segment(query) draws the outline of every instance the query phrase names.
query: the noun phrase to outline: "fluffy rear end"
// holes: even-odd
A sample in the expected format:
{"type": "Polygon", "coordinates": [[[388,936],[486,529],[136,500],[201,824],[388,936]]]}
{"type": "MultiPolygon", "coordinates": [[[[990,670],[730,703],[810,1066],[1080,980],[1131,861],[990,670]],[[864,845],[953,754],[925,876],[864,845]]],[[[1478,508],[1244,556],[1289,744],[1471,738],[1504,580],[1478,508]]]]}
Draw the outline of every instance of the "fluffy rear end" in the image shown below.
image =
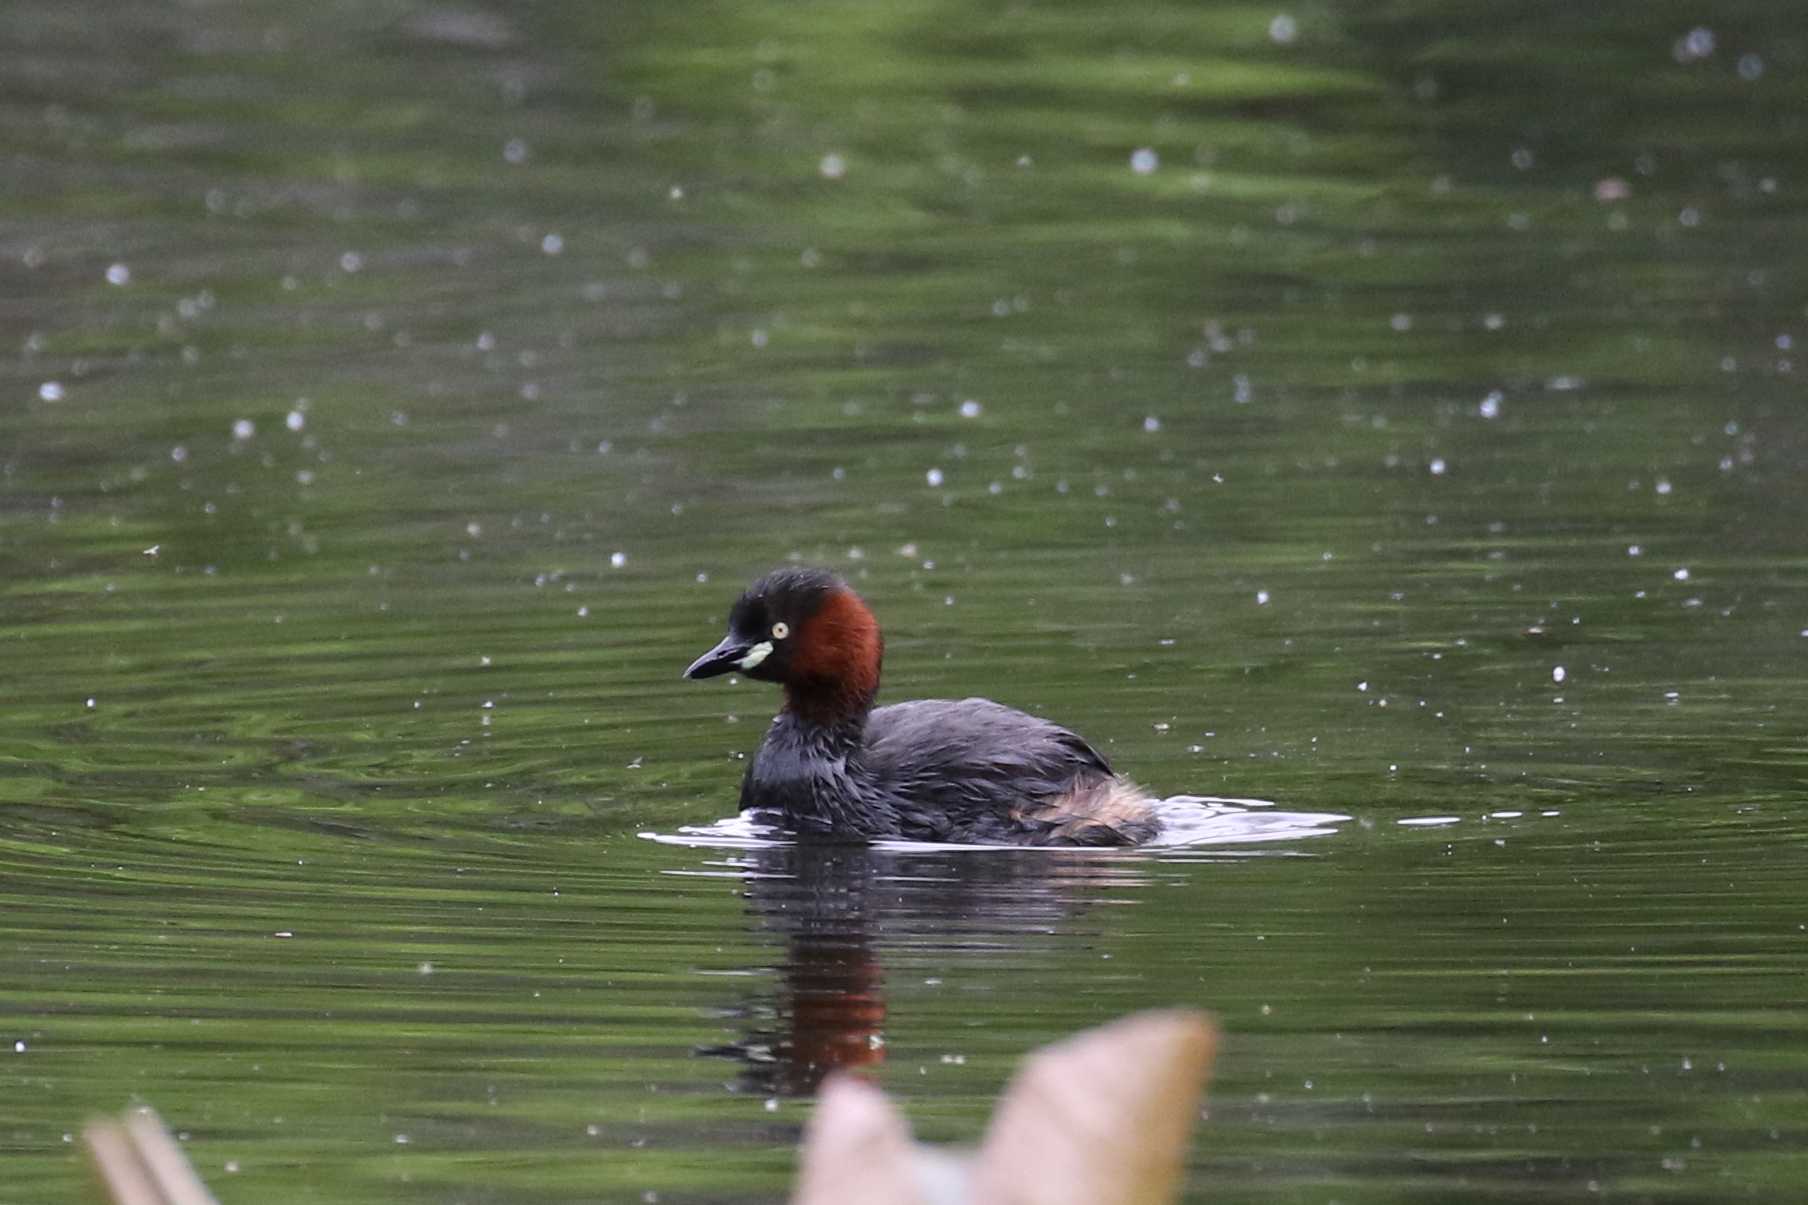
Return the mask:
{"type": "Polygon", "coordinates": [[[1114,775],[1107,777],[1081,777],[1067,791],[1042,806],[1025,810],[1020,818],[1031,826],[1046,827],[1037,843],[1054,845],[1113,846],[1142,844],[1154,838],[1161,830],[1151,797],[1131,781],[1114,775]]]}

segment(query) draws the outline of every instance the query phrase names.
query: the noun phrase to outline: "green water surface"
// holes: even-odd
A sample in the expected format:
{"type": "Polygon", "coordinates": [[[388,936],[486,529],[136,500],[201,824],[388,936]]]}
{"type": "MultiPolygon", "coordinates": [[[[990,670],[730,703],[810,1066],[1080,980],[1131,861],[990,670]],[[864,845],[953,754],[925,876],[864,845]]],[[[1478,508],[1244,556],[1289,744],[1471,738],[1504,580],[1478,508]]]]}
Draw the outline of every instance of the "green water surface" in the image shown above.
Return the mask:
{"type": "Polygon", "coordinates": [[[1213,1009],[1226,1035],[1186,1182],[1195,1201],[1696,1201],[1808,1199],[1808,266],[1808,27],[1783,3],[1244,5],[663,0],[662,4],[13,0],[0,20],[0,1202],[87,1201],[78,1130],[91,1114],[154,1103],[224,1202],[780,1201],[814,1081],[828,1063],[867,1065],[928,1139],[970,1141],[1024,1051],[1130,1010],[1185,1004],[1213,1009]],[[886,699],[984,694],[1072,725],[1147,786],[1350,816],[1329,835],[1241,847],[1109,855],[710,848],[645,840],[725,816],[775,700],[759,683],[680,682],[747,578],[792,558],[846,573],[887,626],[886,699]]]}

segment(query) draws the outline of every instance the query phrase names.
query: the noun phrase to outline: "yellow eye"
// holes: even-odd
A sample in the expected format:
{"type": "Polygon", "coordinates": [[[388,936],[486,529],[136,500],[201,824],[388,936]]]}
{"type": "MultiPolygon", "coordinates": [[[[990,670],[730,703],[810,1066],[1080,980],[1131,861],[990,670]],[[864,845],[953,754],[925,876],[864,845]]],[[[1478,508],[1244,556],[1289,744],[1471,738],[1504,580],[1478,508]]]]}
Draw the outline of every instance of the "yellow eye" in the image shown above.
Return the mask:
{"type": "Polygon", "coordinates": [[[771,634],[774,639],[781,640],[787,637],[790,631],[788,624],[781,621],[774,624],[771,630],[771,634]]]}

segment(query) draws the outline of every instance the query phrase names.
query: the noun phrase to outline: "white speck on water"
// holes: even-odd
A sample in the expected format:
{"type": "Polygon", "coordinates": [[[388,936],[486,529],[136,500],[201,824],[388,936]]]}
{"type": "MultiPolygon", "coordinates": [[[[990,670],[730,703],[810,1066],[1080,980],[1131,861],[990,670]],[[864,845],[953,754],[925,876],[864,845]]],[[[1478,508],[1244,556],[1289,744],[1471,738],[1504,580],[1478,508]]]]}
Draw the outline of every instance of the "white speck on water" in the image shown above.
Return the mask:
{"type": "Polygon", "coordinates": [[[240,1172],[241,1168],[239,1161],[235,1160],[226,1160],[222,1166],[222,1170],[228,1174],[236,1174],[240,1172]]]}
{"type": "Polygon", "coordinates": [[[182,445],[176,445],[170,449],[170,457],[172,461],[179,464],[187,461],[189,453],[187,448],[182,445]]]}
{"type": "Polygon", "coordinates": [[[1478,405],[1477,410],[1481,417],[1492,420],[1498,417],[1503,399],[1502,392],[1495,390],[1486,395],[1478,405]]]}
{"type": "Polygon", "coordinates": [[[1445,474],[1447,470],[1447,463],[1442,457],[1432,459],[1429,463],[1428,467],[1430,474],[1440,476],[1445,474]]]}
{"type": "Polygon", "coordinates": [[[1716,48],[1716,37],[1712,30],[1706,27],[1695,27],[1676,42],[1673,48],[1673,56],[1678,63],[1686,64],[1711,56],[1716,48]]]}
{"type": "Polygon", "coordinates": [[[464,528],[468,536],[475,538],[480,537],[483,529],[480,523],[476,521],[469,521],[464,528]]]}
{"type": "Polygon", "coordinates": [[[241,442],[248,441],[254,437],[256,432],[255,423],[249,419],[242,418],[234,421],[232,425],[232,434],[234,439],[241,442]]]}
{"type": "Polygon", "coordinates": [[[1667,702],[1674,704],[1680,701],[1680,692],[1675,690],[1665,691],[1663,696],[1667,702]]]}
{"type": "Polygon", "coordinates": [[[25,1053],[27,1049],[27,1045],[24,1039],[16,1040],[13,1045],[13,1052],[20,1054],[25,1053]]]}
{"type": "Polygon", "coordinates": [[[130,283],[132,274],[130,268],[124,262],[117,262],[112,264],[106,269],[105,278],[109,284],[122,287],[130,283]]]}
{"type": "Polygon", "coordinates": [[[1673,490],[1672,483],[1666,479],[1660,479],[1654,484],[1654,489],[1657,494],[1661,496],[1667,496],[1671,494],[1673,490]]]}
{"type": "Polygon", "coordinates": [[[423,976],[431,976],[435,971],[435,965],[430,961],[423,961],[417,965],[417,973],[423,976]]]}
{"type": "Polygon", "coordinates": [[[59,381],[44,381],[38,388],[38,396],[41,401],[52,403],[63,401],[66,395],[65,388],[59,381]]]}
{"type": "Polygon", "coordinates": [[[311,470],[303,469],[297,471],[295,475],[295,479],[298,484],[306,486],[313,484],[316,479],[316,474],[311,470]]]}
{"type": "Polygon", "coordinates": [[[1691,574],[1690,569],[1683,567],[1675,570],[1672,575],[1675,581],[1682,582],[1690,580],[1691,574]]]}
{"type": "Polygon", "coordinates": [[[564,249],[563,237],[556,233],[548,233],[542,238],[540,246],[543,253],[550,256],[559,255],[564,249]]]}
{"type": "Polygon", "coordinates": [[[282,931],[277,931],[271,935],[278,939],[292,939],[294,935],[293,931],[284,930],[282,931]]]}
{"type": "Polygon", "coordinates": [[[1761,56],[1755,53],[1746,53],[1740,57],[1737,63],[1737,72],[1740,77],[1748,82],[1755,81],[1761,77],[1764,71],[1764,64],[1761,56]]]}
{"type": "Polygon", "coordinates": [[[364,263],[362,255],[354,251],[345,251],[339,258],[339,265],[341,270],[349,274],[356,273],[362,270],[364,263]]]}
{"type": "Polygon", "coordinates": [[[1143,421],[1143,430],[1148,433],[1153,433],[1161,431],[1162,423],[1158,417],[1152,415],[1146,417],[1143,421]]]}
{"type": "Polygon", "coordinates": [[[1497,331],[1503,329],[1506,321],[1504,315],[1496,312],[1485,314],[1482,321],[1484,329],[1491,331],[1497,331]]]}
{"type": "Polygon", "coordinates": [[[1363,681],[1359,681],[1356,685],[1356,689],[1360,692],[1366,693],[1369,689],[1369,683],[1365,680],[1363,681]]]}
{"type": "Polygon", "coordinates": [[[959,407],[959,413],[964,418],[972,419],[979,417],[983,410],[983,406],[978,400],[968,399],[962,402],[959,407]]]}
{"type": "Polygon", "coordinates": [[[292,432],[300,432],[305,426],[306,421],[305,414],[300,410],[290,410],[285,417],[285,427],[292,432]]]}
{"type": "Polygon", "coordinates": [[[847,163],[843,155],[835,152],[831,152],[822,156],[818,169],[821,176],[826,179],[837,180],[844,178],[847,171],[847,163]]]}
{"type": "Polygon", "coordinates": [[[610,556],[610,564],[612,568],[619,569],[623,568],[627,562],[627,554],[623,551],[615,551],[610,556]]]}
{"type": "Polygon", "coordinates": [[[85,707],[91,710],[97,707],[97,701],[95,697],[89,697],[85,699],[85,707]]]}
{"type": "Polygon", "coordinates": [[[1160,166],[1159,154],[1152,148],[1144,147],[1135,149],[1130,157],[1130,166],[1133,172],[1139,175],[1149,175],[1155,172],[1160,166]]]}
{"type": "Polygon", "coordinates": [[[1259,606],[1264,606],[1268,604],[1271,598],[1269,591],[1263,589],[1257,591],[1255,597],[1256,604],[1259,606]]]}
{"type": "Polygon", "coordinates": [[[1244,374],[1235,374],[1233,378],[1233,401],[1237,404],[1249,404],[1253,399],[1253,388],[1249,377],[1244,374]]]}
{"type": "Polygon", "coordinates": [[[931,487],[940,487],[944,482],[945,478],[943,470],[939,468],[933,467],[926,471],[925,477],[927,484],[931,487]]]}
{"type": "Polygon", "coordinates": [[[1409,314],[1401,312],[1393,314],[1389,321],[1390,327],[1396,332],[1404,333],[1411,330],[1413,323],[1413,317],[1409,314]]]}
{"type": "Polygon", "coordinates": [[[503,157],[505,161],[513,165],[519,165],[525,163],[530,155],[530,148],[526,141],[518,138],[507,140],[503,149],[503,157]]]}
{"type": "Polygon", "coordinates": [[[409,1136],[404,1133],[399,1133],[394,1135],[393,1140],[396,1145],[408,1145],[411,1141],[409,1136]]]}
{"type": "Polygon", "coordinates": [[[1567,676],[1567,672],[1565,666],[1558,665],[1552,668],[1551,674],[1553,682],[1560,683],[1564,682],[1567,676]]]}
{"type": "Polygon", "coordinates": [[[750,343],[756,349],[763,349],[768,345],[770,337],[767,330],[755,327],[750,333],[750,343]]]}
{"type": "Polygon", "coordinates": [[[1642,546],[1638,544],[1632,544],[1627,546],[1627,556],[1635,558],[1641,556],[1643,551],[1642,546]]]}
{"type": "Polygon", "coordinates": [[[1427,817],[1402,818],[1396,822],[1399,826],[1416,827],[1423,827],[1444,826],[1459,823],[1461,818],[1457,816],[1427,816],[1427,817]]]}
{"type": "Polygon", "coordinates": [[[580,606],[577,610],[577,616],[580,618],[588,618],[590,614],[588,606],[580,606]]]}
{"type": "Polygon", "coordinates": [[[1521,146],[1516,148],[1511,152],[1510,159],[1513,166],[1519,170],[1528,170],[1535,165],[1536,160],[1534,152],[1530,148],[1521,146]]]}
{"type": "Polygon", "coordinates": [[[1278,45],[1291,45],[1298,37],[1298,25],[1296,19],[1288,13],[1275,14],[1269,23],[1268,34],[1270,40],[1278,45]]]}

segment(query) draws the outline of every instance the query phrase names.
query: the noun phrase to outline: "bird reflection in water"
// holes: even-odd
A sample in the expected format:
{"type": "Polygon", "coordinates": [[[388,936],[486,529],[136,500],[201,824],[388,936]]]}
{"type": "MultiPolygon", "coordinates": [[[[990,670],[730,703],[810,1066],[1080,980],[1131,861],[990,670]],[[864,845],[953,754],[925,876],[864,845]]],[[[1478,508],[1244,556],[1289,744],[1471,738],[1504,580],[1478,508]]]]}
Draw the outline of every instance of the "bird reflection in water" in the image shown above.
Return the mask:
{"type": "Polygon", "coordinates": [[[729,1012],[746,1028],[740,1040],[701,1051],[743,1061],[743,1089],[771,1096],[810,1096],[830,1071],[877,1066],[885,1060],[887,1008],[884,959],[889,955],[919,964],[927,957],[956,962],[1017,949],[1047,936],[1092,906],[1111,900],[1100,888],[1137,886],[1146,880],[1146,867],[1134,859],[1043,850],[951,851],[808,842],[741,849],[730,863],[741,872],[750,913],[760,928],[782,940],[784,952],[775,994],[755,997],[729,1012]]]}

